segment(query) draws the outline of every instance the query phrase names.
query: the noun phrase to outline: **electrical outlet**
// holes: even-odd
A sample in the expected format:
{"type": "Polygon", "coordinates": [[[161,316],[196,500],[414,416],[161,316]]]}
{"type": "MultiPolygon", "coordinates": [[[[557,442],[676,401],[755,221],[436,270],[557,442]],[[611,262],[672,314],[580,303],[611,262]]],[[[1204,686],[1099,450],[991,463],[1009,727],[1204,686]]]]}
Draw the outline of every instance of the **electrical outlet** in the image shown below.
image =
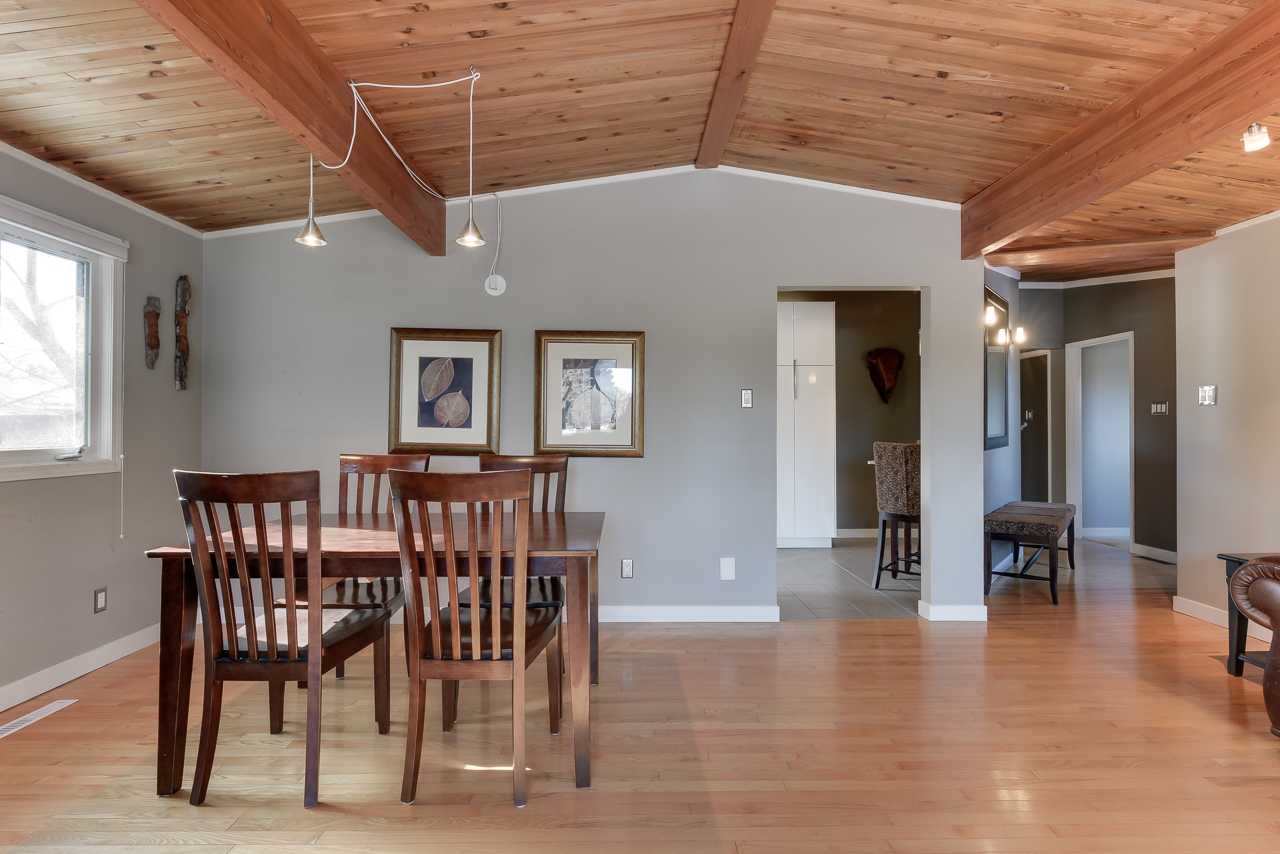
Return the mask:
{"type": "Polygon", "coordinates": [[[621,578],[633,578],[633,559],[623,559],[621,562],[621,578]]]}
{"type": "Polygon", "coordinates": [[[94,613],[99,613],[107,610],[107,587],[99,588],[94,591],[94,613]]]}
{"type": "Polygon", "coordinates": [[[736,577],[735,558],[729,557],[722,557],[720,560],[720,580],[725,581],[733,581],[736,577]]]}

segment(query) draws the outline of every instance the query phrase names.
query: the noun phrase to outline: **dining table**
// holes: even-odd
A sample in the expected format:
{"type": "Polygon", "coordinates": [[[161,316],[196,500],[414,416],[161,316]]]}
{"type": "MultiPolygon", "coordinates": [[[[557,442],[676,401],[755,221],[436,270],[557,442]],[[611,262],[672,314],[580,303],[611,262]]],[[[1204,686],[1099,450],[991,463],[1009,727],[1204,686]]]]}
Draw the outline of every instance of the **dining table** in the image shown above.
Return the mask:
{"type": "MultiPolygon", "coordinates": [[[[605,515],[601,512],[531,512],[528,546],[530,576],[562,576],[566,589],[566,619],[563,627],[568,637],[568,672],[571,694],[576,786],[581,789],[590,785],[590,685],[598,683],[598,556],[605,515]]],[[[157,795],[170,796],[182,788],[194,654],[197,607],[196,580],[189,547],[185,544],[151,549],[145,556],[161,561],[161,593],[157,767],[157,795]]],[[[392,515],[383,513],[322,514],[321,521],[321,573],[325,577],[401,577],[398,539],[392,515]]],[[[268,525],[267,565],[274,576],[283,577],[281,561],[270,556],[281,552],[279,522],[268,525]]],[[[469,560],[465,516],[456,515],[454,547],[460,566],[466,567],[469,560]]],[[[250,573],[260,571],[253,524],[243,528],[250,573]]],[[[493,557],[485,525],[477,535],[482,572],[493,557]]],[[[295,555],[306,556],[304,515],[295,527],[295,555]]],[[[435,535],[437,575],[445,576],[442,537],[435,535]]],[[[510,575],[511,551],[502,551],[503,575],[510,575]]]]}

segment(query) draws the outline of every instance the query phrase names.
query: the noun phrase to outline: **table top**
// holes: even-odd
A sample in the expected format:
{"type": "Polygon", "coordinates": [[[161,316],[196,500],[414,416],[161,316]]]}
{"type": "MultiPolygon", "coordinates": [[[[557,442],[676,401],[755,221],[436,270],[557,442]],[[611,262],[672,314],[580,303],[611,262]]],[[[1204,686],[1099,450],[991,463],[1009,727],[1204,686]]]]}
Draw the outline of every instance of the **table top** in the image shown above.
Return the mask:
{"type": "MultiPolygon", "coordinates": [[[[390,514],[321,514],[321,556],[326,559],[373,559],[398,558],[399,550],[394,520],[390,514]]],[[[529,555],[535,557],[597,555],[605,517],[603,512],[534,513],[530,514],[529,555]]],[[[464,553],[468,550],[466,514],[454,514],[455,552],[464,553]]],[[[191,552],[187,544],[151,549],[145,553],[148,558],[188,558],[191,552]]],[[[306,524],[305,513],[294,517],[294,553],[303,555],[306,550],[306,524]]],[[[489,517],[479,516],[477,520],[480,554],[489,554],[489,517]]],[[[280,552],[281,546],[279,522],[268,523],[268,551],[280,552]]],[[[443,548],[439,517],[433,513],[433,543],[437,549],[443,548]]],[[[256,554],[254,529],[250,526],[244,529],[248,554],[256,554]]],[[[506,543],[514,543],[514,529],[508,513],[503,538],[506,543]]],[[[503,549],[503,555],[512,554],[513,549],[503,549]]]]}

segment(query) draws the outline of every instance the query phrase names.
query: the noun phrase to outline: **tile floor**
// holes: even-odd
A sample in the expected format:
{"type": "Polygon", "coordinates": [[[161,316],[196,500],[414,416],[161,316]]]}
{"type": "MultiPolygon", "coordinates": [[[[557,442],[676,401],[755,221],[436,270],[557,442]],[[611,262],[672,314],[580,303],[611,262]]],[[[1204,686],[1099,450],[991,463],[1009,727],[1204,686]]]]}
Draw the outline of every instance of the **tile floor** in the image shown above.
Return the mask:
{"type": "Polygon", "coordinates": [[[836,539],[831,549],[778,549],[778,599],[781,620],[918,619],[919,579],[900,576],[896,581],[887,574],[883,576],[880,590],[873,589],[876,539],[836,539]]]}

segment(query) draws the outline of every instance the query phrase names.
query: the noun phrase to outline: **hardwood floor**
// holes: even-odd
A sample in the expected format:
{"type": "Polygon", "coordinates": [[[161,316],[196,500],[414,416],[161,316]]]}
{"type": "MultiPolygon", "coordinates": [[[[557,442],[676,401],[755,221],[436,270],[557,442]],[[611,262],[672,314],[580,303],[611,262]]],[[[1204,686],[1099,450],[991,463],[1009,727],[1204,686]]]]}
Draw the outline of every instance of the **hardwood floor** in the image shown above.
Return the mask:
{"type": "Polygon", "coordinates": [[[183,852],[253,854],[364,852],[618,852],[622,854],[807,852],[968,853],[1280,851],[1280,741],[1269,734],[1256,668],[1236,680],[1224,671],[1225,630],[1172,612],[1173,568],[1084,541],[1077,572],[1063,572],[1060,607],[1049,605],[1047,585],[1000,578],[992,592],[990,624],[947,624],[908,619],[695,625],[603,625],[601,679],[594,703],[594,784],[590,790],[573,789],[571,738],[545,733],[545,680],[529,679],[529,806],[511,806],[508,698],[498,685],[465,684],[456,733],[438,733],[438,707],[430,709],[418,805],[398,803],[405,716],[404,670],[393,661],[393,728],[389,737],[375,734],[370,658],[354,658],[342,683],[326,678],[320,807],[302,810],[302,692],[288,691],[286,732],[269,736],[265,686],[229,686],[214,777],[205,807],[153,796],[156,649],[145,650],[1,715],[1,724],[59,697],[77,697],[80,702],[0,741],[0,852],[183,852]]]}

